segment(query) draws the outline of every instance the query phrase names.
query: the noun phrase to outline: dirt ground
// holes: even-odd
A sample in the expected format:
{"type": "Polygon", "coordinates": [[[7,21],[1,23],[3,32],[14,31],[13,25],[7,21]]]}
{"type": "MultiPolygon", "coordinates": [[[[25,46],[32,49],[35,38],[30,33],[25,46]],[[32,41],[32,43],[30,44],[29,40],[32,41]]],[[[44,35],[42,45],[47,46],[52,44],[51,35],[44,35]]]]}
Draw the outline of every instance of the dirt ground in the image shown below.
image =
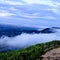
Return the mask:
{"type": "Polygon", "coordinates": [[[55,48],[57,49],[53,49],[45,53],[47,54],[41,56],[44,58],[41,60],[60,60],[60,48],[55,48]]]}

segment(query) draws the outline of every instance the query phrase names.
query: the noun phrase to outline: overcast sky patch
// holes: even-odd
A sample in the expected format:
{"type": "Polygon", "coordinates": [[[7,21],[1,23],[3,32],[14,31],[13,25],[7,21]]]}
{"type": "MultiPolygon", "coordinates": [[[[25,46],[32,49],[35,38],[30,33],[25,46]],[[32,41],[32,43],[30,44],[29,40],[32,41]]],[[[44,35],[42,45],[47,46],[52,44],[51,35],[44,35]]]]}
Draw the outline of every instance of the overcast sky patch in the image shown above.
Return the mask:
{"type": "Polygon", "coordinates": [[[0,0],[0,18],[1,18],[2,15],[2,19],[0,19],[0,24],[1,23],[4,23],[8,21],[8,23],[10,19],[10,24],[12,21],[12,25],[14,21],[16,25],[17,24],[20,25],[17,23],[16,22],[16,21],[21,22],[23,23],[20,23],[23,25],[25,23],[25,25],[30,25],[31,24],[35,25],[38,23],[35,23],[39,21],[38,25],[40,26],[41,25],[43,26],[43,24],[40,24],[42,22],[43,23],[44,20],[45,24],[44,25],[48,26],[49,23],[52,24],[53,27],[55,23],[56,26],[60,26],[59,24],[60,20],[59,15],[60,17],[60,11],[59,13],[60,9],[60,1],[58,0],[57,1],[55,0],[56,1],[50,0],[0,0]],[[4,17],[8,17],[6,18],[4,20],[4,17]],[[48,23],[48,24],[45,22],[46,20],[48,23]],[[31,23],[30,21],[31,19],[31,23]],[[23,22],[24,21],[24,23],[23,22]]]}

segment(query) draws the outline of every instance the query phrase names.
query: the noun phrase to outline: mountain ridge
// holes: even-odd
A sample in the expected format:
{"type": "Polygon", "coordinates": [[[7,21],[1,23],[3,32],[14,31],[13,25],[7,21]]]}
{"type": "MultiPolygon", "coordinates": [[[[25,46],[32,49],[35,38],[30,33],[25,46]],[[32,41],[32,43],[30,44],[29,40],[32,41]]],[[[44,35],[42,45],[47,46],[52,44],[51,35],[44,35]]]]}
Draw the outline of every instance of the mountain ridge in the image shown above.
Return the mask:
{"type": "Polygon", "coordinates": [[[12,25],[0,24],[0,37],[4,36],[13,37],[18,36],[16,35],[21,35],[22,33],[33,34],[43,33],[43,34],[56,33],[58,29],[60,29],[59,27],[55,27],[45,28],[41,29],[41,28],[30,27],[22,26],[16,26],[12,25]]]}

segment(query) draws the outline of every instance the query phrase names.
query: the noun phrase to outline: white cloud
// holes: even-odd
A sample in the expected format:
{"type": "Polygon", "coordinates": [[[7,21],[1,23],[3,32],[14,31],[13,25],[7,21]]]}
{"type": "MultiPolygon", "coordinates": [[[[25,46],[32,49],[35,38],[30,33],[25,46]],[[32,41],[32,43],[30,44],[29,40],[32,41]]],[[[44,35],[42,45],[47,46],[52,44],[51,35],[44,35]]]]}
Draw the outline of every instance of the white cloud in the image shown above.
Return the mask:
{"type": "Polygon", "coordinates": [[[10,8],[8,9],[14,11],[18,10],[14,7],[12,7],[10,8]]]}
{"type": "MultiPolygon", "coordinates": [[[[32,45],[44,42],[48,42],[54,40],[60,40],[60,34],[54,34],[56,33],[52,34],[22,34],[18,36],[14,37],[9,37],[11,38],[7,37],[2,38],[4,37],[0,38],[0,45],[6,48],[7,49],[8,48],[12,49],[13,46],[13,49],[16,48],[26,47],[32,45]],[[8,46],[8,47],[7,48],[7,46],[8,46]]],[[[3,47],[2,49],[4,49],[3,47]]]]}
{"type": "Polygon", "coordinates": [[[45,16],[47,15],[41,16],[41,14],[37,12],[35,13],[30,14],[28,13],[20,12],[19,16],[21,16],[27,18],[40,18],[51,19],[55,19],[55,17],[51,16],[45,16]]]}
{"type": "Polygon", "coordinates": [[[0,0],[0,3],[12,5],[25,5],[21,2],[19,1],[15,1],[11,0],[13,1],[9,0],[0,0]]]}
{"type": "MultiPolygon", "coordinates": [[[[22,2],[20,1],[6,0],[0,0],[0,4],[1,3],[12,5],[17,5],[15,6],[20,5],[26,5],[37,4],[42,5],[46,5],[52,8],[50,8],[51,10],[51,11],[57,14],[59,11],[58,10],[60,6],[60,2],[58,2],[50,0],[22,0],[22,2]],[[25,2],[25,3],[24,4],[24,2],[25,2]]],[[[10,9],[13,10],[17,10],[14,8],[10,9]]],[[[38,7],[38,6],[37,5],[37,7],[38,7]]],[[[26,15],[26,17],[27,17],[27,16],[26,15]]]]}
{"type": "Polygon", "coordinates": [[[39,4],[51,6],[58,7],[59,4],[60,6],[60,4],[51,0],[22,0],[28,4],[39,4]]]}
{"type": "Polygon", "coordinates": [[[12,0],[0,0],[0,4],[4,4],[15,5],[24,5],[22,1],[12,0]]]}
{"type": "Polygon", "coordinates": [[[24,5],[24,4],[20,2],[10,1],[4,1],[8,4],[13,5],[24,5]]]}
{"type": "Polygon", "coordinates": [[[50,0],[25,0],[19,1],[7,0],[0,0],[0,3],[4,3],[12,5],[19,5],[32,4],[37,4],[46,5],[54,7],[56,7],[60,6],[60,2],[58,2],[50,0]]]}
{"type": "MultiPolygon", "coordinates": [[[[51,0],[22,0],[27,3],[26,4],[30,5],[28,4],[37,4],[42,5],[46,5],[50,7],[49,9],[54,13],[56,14],[60,14],[59,12],[60,8],[59,10],[60,6],[60,2],[51,0]]],[[[38,7],[38,6],[37,5],[37,7],[38,7]]],[[[48,10],[48,9],[47,8],[47,10],[48,10]]]]}
{"type": "Polygon", "coordinates": [[[60,12],[60,9],[59,8],[55,8],[53,7],[49,9],[46,9],[52,12],[57,15],[60,15],[59,10],[60,12]]]}
{"type": "Polygon", "coordinates": [[[5,16],[10,16],[14,14],[9,13],[0,13],[0,17],[5,16]]]}
{"type": "MultiPolygon", "coordinates": [[[[14,19],[14,24],[16,20],[19,20],[22,21],[23,20],[24,21],[25,20],[25,23],[31,23],[29,20],[32,20],[33,21],[34,20],[34,23],[32,22],[32,24],[38,24],[39,25],[38,23],[36,23],[36,21],[35,21],[37,18],[40,19],[40,21],[39,22],[41,22],[41,19],[45,22],[45,21],[48,21],[49,19],[52,21],[52,20],[55,20],[55,18],[57,19],[57,17],[54,16],[57,16],[58,14],[60,14],[59,11],[60,10],[60,2],[57,1],[57,2],[51,0],[22,0],[22,2],[18,0],[0,0],[0,5],[1,5],[0,10],[2,9],[2,10],[7,10],[5,12],[2,12],[2,11],[0,12],[0,16],[12,16],[10,20],[13,20],[14,19]],[[57,15],[54,15],[54,14],[57,14],[57,15]],[[25,3],[23,3],[24,1],[25,3]],[[20,5],[18,6],[18,5],[20,5]],[[3,7],[1,8],[1,7],[3,7]],[[15,18],[17,18],[15,19],[15,18]],[[27,20],[27,19],[29,19],[27,20]],[[46,20],[46,19],[48,19],[46,20]],[[6,4],[6,5],[5,5],[6,4]],[[5,5],[5,6],[4,5],[5,5]],[[46,7],[46,8],[45,8],[46,7]],[[26,19],[25,19],[26,18],[26,19]],[[30,18],[31,18],[31,19],[30,18]],[[36,19],[35,19],[36,18],[36,19]],[[35,20],[34,20],[35,19],[35,20]],[[44,21],[45,20],[45,21],[44,21]],[[26,21],[27,21],[27,22],[26,21]]],[[[9,18],[9,17],[8,17],[9,18]]],[[[7,21],[6,21],[7,22],[7,21]]],[[[12,21],[11,22],[12,22],[12,21]]],[[[17,24],[18,24],[18,23],[17,24]]],[[[22,23],[21,24],[22,24],[22,23]]]]}
{"type": "Polygon", "coordinates": [[[32,18],[40,18],[51,19],[56,19],[54,17],[50,16],[43,16],[41,17],[42,16],[38,17],[40,16],[29,15],[31,16],[27,15],[23,15],[23,17],[32,18]]]}
{"type": "Polygon", "coordinates": [[[15,15],[12,13],[10,13],[6,11],[2,10],[0,10],[0,17],[3,17],[15,15]]]}

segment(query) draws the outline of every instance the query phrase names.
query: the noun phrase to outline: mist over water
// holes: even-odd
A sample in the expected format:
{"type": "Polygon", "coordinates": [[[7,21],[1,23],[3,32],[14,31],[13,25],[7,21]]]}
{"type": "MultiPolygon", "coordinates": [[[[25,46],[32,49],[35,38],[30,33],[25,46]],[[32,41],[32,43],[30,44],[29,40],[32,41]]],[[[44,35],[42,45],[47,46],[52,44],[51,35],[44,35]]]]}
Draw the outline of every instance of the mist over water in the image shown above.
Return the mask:
{"type": "Polygon", "coordinates": [[[0,48],[1,46],[5,48],[1,48],[4,50],[5,49],[12,49],[10,50],[15,49],[17,48],[18,49],[27,47],[33,45],[44,42],[48,42],[54,40],[60,40],[60,34],[55,33],[47,34],[40,34],[42,33],[38,34],[30,34],[22,33],[22,34],[15,37],[5,37],[7,36],[0,38],[0,48]]]}

